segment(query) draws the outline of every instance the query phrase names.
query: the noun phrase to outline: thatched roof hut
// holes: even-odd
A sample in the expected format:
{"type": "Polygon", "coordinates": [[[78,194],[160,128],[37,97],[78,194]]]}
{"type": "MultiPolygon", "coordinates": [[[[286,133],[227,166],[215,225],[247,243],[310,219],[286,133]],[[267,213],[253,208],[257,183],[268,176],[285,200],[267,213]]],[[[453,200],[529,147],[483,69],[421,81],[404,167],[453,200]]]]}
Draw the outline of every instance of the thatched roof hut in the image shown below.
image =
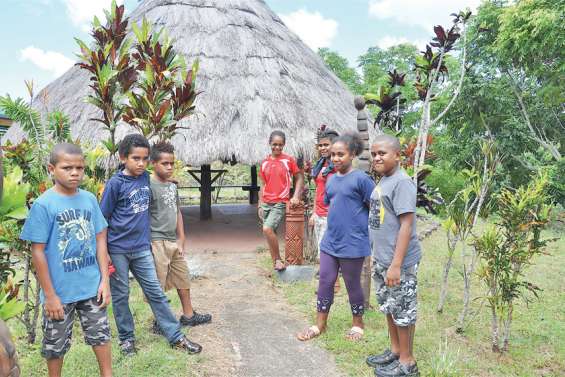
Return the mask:
{"type": "MultiPolygon", "coordinates": [[[[311,150],[317,127],[322,123],[342,131],[355,129],[357,113],[353,105],[353,97],[335,75],[329,71],[318,55],[303,43],[262,0],[145,0],[130,14],[130,22],[140,23],[144,16],[158,28],[165,26],[174,41],[174,46],[190,61],[200,58],[200,69],[197,81],[198,89],[203,91],[196,101],[198,116],[189,118],[185,123],[191,128],[173,139],[179,158],[193,165],[207,164],[215,160],[229,160],[235,158],[238,162],[250,164],[259,162],[268,152],[267,139],[271,130],[280,129],[287,133],[287,151],[294,154],[311,150]]],[[[100,125],[88,120],[97,114],[97,110],[83,101],[89,90],[87,72],[75,66],[46,87],[49,110],[61,110],[69,116],[72,124],[72,137],[95,142],[106,137],[100,125]]],[[[14,126],[7,136],[13,140],[22,138],[21,130],[14,126]]],[[[122,137],[128,127],[122,127],[122,137]]]]}

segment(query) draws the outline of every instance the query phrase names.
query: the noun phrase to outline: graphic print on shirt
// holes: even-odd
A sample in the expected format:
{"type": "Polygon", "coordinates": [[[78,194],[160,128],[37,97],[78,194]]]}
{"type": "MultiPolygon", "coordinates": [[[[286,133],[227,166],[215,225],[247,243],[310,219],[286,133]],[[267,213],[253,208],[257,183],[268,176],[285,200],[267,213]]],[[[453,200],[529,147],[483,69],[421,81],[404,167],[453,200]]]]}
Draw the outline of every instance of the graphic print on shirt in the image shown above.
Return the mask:
{"type": "Polygon", "coordinates": [[[128,202],[129,206],[133,209],[134,214],[140,213],[148,210],[150,202],[150,189],[147,185],[136,189],[131,192],[128,197],[128,202]]]}
{"type": "Polygon", "coordinates": [[[374,194],[376,194],[376,199],[371,198],[370,202],[369,223],[369,227],[374,230],[380,229],[380,225],[384,223],[385,210],[382,202],[381,187],[376,185],[375,189],[374,194]]]}
{"type": "Polygon", "coordinates": [[[89,210],[73,209],[68,209],[56,215],[56,220],[58,224],[59,234],[58,250],[61,255],[64,272],[71,272],[80,270],[96,263],[96,250],[92,249],[93,227],[91,222],[92,214],[89,210]]]}
{"type": "Polygon", "coordinates": [[[172,209],[176,212],[177,210],[176,206],[177,206],[176,194],[177,188],[176,190],[176,185],[172,184],[162,191],[161,198],[162,202],[164,203],[167,208],[172,209]]]}

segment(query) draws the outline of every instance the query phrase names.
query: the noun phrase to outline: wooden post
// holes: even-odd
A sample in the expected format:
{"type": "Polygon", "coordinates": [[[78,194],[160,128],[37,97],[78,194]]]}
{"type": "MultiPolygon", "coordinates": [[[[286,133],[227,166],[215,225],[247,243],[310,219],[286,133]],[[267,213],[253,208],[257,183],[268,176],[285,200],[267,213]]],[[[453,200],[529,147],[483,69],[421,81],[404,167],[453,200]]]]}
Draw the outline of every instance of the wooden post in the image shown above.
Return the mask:
{"type": "Polygon", "coordinates": [[[251,169],[251,185],[249,193],[249,203],[252,204],[257,204],[258,202],[259,196],[258,187],[257,166],[252,164],[251,169]]]}
{"type": "Polygon", "coordinates": [[[304,205],[299,205],[293,208],[287,203],[286,213],[285,234],[285,258],[288,265],[302,265],[304,260],[303,256],[304,222],[304,205]]]}
{"type": "MultiPolygon", "coordinates": [[[[357,129],[364,142],[364,148],[362,153],[359,157],[359,169],[368,173],[370,172],[369,127],[368,115],[365,109],[366,102],[362,96],[357,96],[354,100],[354,105],[358,111],[357,120],[357,129]]],[[[372,260],[371,256],[367,256],[364,261],[361,277],[361,283],[365,300],[364,304],[366,308],[370,308],[372,266],[372,260]]]]}
{"type": "Polygon", "coordinates": [[[200,220],[210,220],[212,217],[212,184],[211,169],[210,165],[202,165],[200,171],[201,169],[200,184],[200,220]]]}

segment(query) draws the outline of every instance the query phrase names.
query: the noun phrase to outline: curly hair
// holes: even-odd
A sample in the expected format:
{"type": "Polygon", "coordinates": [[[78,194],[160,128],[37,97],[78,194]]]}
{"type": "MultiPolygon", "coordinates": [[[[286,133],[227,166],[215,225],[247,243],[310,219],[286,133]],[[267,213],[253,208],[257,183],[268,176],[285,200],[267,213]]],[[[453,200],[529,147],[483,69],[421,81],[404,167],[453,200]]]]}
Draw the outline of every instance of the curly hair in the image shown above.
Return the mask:
{"type": "Polygon", "coordinates": [[[119,144],[119,150],[118,150],[120,158],[127,158],[131,152],[133,148],[146,148],[149,152],[150,146],[148,140],[140,134],[127,134],[122,140],[119,144]]]}
{"type": "Polygon", "coordinates": [[[156,162],[160,161],[161,155],[162,153],[173,154],[174,154],[174,146],[168,142],[164,141],[162,141],[155,144],[151,147],[150,157],[151,161],[156,162]]]}
{"type": "Polygon", "coordinates": [[[341,143],[345,145],[351,155],[358,156],[363,152],[364,148],[364,143],[359,134],[354,132],[348,132],[334,139],[332,144],[341,143]]]}

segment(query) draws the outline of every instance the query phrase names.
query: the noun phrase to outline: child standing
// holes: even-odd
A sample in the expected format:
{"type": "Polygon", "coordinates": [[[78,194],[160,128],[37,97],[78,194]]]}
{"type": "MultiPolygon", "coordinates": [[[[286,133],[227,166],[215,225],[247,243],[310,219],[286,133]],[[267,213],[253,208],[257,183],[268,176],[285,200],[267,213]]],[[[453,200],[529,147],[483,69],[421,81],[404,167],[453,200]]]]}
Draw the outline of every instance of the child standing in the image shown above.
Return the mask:
{"type": "Polygon", "coordinates": [[[315,204],[314,213],[310,218],[310,226],[314,228],[314,232],[316,237],[318,249],[318,258],[320,254],[320,245],[327,228],[327,217],[329,208],[324,201],[327,180],[335,173],[335,168],[331,160],[330,152],[330,148],[333,140],[339,136],[337,132],[329,129],[325,129],[318,135],[318,142],[317,146],[320,157],[312,169],[311,175],[314,179],[316,187],[315,196],[315,204]]]}
{"type": "Polygon", "coordinates": [[[274,269],[280,271],[286,269],[285,264],[281,259],[277,235],[275,231],[285,217],[286,205],[290,197],[290,205],[293,206],[300,204],[300,197],[304,184],[304,176],[293,157],[283,153],[286,140],[285,134],[281,131],[273,131],[269,138],[269,144],[271,148],[271,154],[261,163],[260,170],[260,176],[264,184],[261,189],[260,194],[259,213],[263,220],[263,233],[268,243],[274,267],[274,269]],[[295,178],[294,192],[291,199],[290,194],[293,177],[295,178]]]}
{"type": "Polygon", "coordinates": [[[352,326],[346,337],[350,340],[358,340],[362,338],[363,332],[364,297],[360,280],[364,258],[370,255],[368,231],[368,212],[370,196],[375,186],[371,178],[363,172],[353,168],[352,163],[353,159],[363,152],[363,142],[357,134],[347,134],[334,139],[331,149],[331,158],[337,172],[329,179],[326,186],[325,204],[329,204],[328,221],[328,226],[320,246],[320,272],[317,302],[317,323],[297,335],[298,339],[303,341],[312,339],[326,330],[329,313],[334,297],[334,286],[340,268],[347,290],[352,313],[352,326]]]}
{"type": "Polygon", "coordinates": [[[150,145],[143,136],[136,134],[129,134],[119,143],[119,154],[123,169],[110,178],[105,187],[100,204],[104,216],[108,221],[108,248],[115,270],[110,282],[115,320],[117,325],[122,353],[127,356],[136,354],[133,317],[129,307],[129,274],[130,270],[140,285],[150,305],[159,327],[172,347],[192,354],[201,352],[201,346],[188,340],[180,331],[181,326],[170,309],[167,298],[162,289],[158,280],[151,250],[150,218],[149,207],[151,194],[149,176],[146,170],[149,158],[150,145]]]}
{"type": "Polygon", "coordinates": [[[386,315],[391,347],[380,354],[369,356],[366,362],[374,368],[377,377],[420,376],[413,353],[413,341],[417,310],[417,270],[421,255],[421,251],[416,231],[416,188],[412,180],[400,167],[400,145],[397,138],[387,135],[381,135],[376,138],[371,150],[373,168],[382,178],[371,196],[371,205],[369,223],[369,229],[374,261],[374,283],[380,310],[386,315]]]}
{"type": "Polygon", "coordinates": [[[150,183],[152,198],[150,206],[151,222],[151,248],[155,264],[156,272],[162,288],[166,291],[172,288],[176,288],[182,306],[183,312],[179,320],[182,326],[195,326],[210,322],[212,318],[210,314],[201,314],[193,310],[190,295],[190,283],[188,267],[184,252],[185,235],[177,188],[176,184],[170,181],[173,174],[175,161],[174,148],[170,143],[162,142],[154,145],[151,149],[151,160],[154,171],[150,183]]]}
{"type": "Polygon", "coordinates": [[[78,146],[66,143],[56,144],[51,153],[48,169],[56,185],[36,199],[26,220],[20,238],[32,242],[32,261],[35,268],[41,288],[41,301],[43,305],[43,338],[41,352],[42,356],[47,359],[48,375],[54,377],[61,377],[64,356],[70,347],[75,314],[78,314],[84,334],[85,342],[92,347],[99,364],[100,376],[108,377],[112,376],[111,363],[110,330],[106,309],[111,300],[108,272],[109,263],[106,245],[106,223],[94,195],[78,188],[84,176],[85,161],[82,151],[78,146]]]}

